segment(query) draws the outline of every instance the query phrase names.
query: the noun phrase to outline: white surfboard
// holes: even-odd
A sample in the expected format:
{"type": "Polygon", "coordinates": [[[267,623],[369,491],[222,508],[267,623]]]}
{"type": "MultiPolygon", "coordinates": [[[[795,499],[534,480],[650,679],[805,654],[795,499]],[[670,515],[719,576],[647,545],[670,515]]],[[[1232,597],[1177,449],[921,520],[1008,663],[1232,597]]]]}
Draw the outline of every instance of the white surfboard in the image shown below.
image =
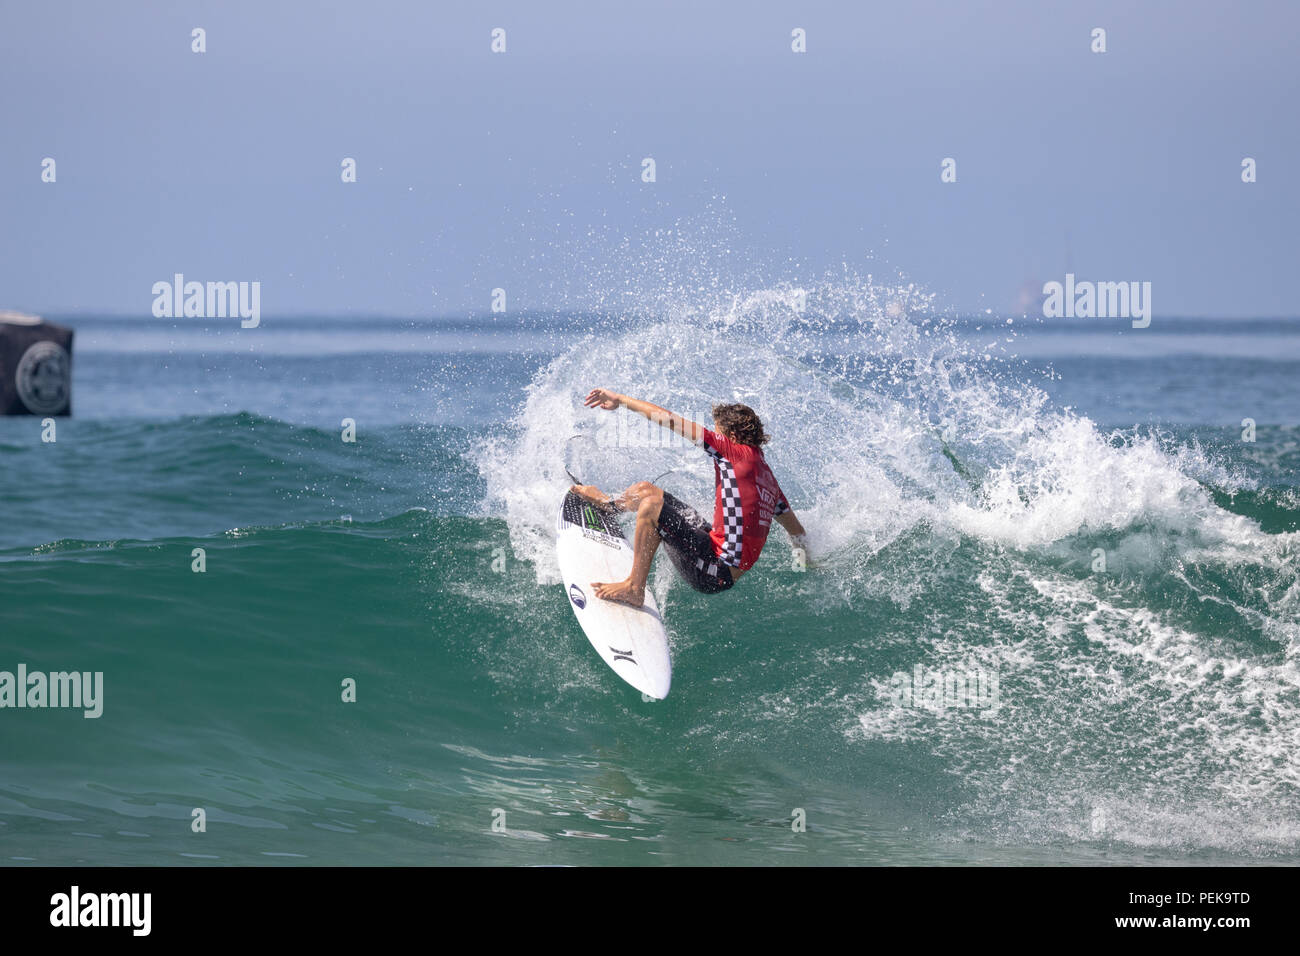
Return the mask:
{"type": "Polygon", "coordinates": [[[591,582],[618,582],[629,575],[633,562],[633,550],[616,522],[615,511],[595,506],[569,491],[561,507],[557,527],[557,555],[569,604],[589,641],[602,658],[623,680],[646,695],[662,700],[667,694],[671,683],[671,665],[668,638],[653,595],[647,589],[641,609],[595,597],[591,582]]]}

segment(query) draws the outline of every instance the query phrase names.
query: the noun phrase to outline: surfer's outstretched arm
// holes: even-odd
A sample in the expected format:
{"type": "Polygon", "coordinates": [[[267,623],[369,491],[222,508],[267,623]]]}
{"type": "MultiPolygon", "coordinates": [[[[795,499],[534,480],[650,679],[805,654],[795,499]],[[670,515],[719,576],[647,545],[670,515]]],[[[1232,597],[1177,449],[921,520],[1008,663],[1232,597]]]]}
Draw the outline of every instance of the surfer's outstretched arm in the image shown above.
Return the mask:
{"type": "Polygon", "coordinates": [[[620,407],[624,407],[645,417],[657,424],[681,435],[696,444],[701,444],[703,428],[697,423],[652,403],[603,389],[597,388],[591,391],[584,401],[585,407],[597,407],[607,410],[615,410],[620,407]]]}
{"type": "Polygon", "coordinates": [[[796,546],[802,548],[806,551],[806,531],[792,510],[786,510],[780,514],[774,515],[775,519],[787,532],[796,546]]]}

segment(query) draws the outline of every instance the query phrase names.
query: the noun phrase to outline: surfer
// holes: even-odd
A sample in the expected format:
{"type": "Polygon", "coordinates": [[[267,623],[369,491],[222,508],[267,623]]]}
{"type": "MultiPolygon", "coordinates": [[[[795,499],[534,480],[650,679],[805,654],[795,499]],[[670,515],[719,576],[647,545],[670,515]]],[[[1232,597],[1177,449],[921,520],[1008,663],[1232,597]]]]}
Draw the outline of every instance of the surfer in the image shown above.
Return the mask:
{"type": "Polygon", "coordinates": [[[723,404],[712,407],[713,430],[656,405],[596,387],[584,400],[585,407],[614,411],[623,406],[701,446],[715,463],[715,510],[712,525],[692,508],[647,480],[632,485],[617,497],[609,498],[593,485],[574,485],[572,491],[587,500],[636,513],[633,568],[626,579],[619,582],[591,582],[597,597],[641,607],[653,557],[661,541],[678,573],[696,590],[710,595],[729,589],[759,558],[773,518],[788,532],[797,547],[802,547],[806,532],[787,502],[760,448],[770,439],[755,411],[744,404],[723,404]]]}

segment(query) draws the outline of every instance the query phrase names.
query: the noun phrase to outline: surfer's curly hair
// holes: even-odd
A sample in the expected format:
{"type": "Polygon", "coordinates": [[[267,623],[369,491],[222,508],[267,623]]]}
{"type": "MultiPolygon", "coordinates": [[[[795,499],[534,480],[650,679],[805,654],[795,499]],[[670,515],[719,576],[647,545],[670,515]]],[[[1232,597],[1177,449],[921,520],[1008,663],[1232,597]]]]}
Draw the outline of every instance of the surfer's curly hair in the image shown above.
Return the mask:
{"type": "Polygon", "coordinates": [[[765,432],[762,422],[752,408],[743,404],[719,404],[712,407],[712,415],[720,431],[727,437],[739,443],[752,446],[761,446],[769,442],[770,436],[765,432]]]}

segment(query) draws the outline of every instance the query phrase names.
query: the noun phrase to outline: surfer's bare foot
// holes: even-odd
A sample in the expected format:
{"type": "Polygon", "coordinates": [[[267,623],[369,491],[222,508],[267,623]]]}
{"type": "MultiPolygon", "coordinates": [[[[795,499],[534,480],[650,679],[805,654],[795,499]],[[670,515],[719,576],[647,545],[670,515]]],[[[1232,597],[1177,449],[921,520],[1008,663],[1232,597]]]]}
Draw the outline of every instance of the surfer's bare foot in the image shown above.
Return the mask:
{"type": "Polygon", "coordinates": [[[607,583],[591,582],[597,598],[627,604],[634,607],[641,607],[644,603],[644,587],[635,588],[628,579],[617,583],[607,583]]]}
{"type": "Polygon", "coordinates": [[[570,489],[571,492],[586,500],[596,504],[605,505],[610,505],[612,500],[602,492],[596,486],[584,485],[573,485],[570,489]]]}

